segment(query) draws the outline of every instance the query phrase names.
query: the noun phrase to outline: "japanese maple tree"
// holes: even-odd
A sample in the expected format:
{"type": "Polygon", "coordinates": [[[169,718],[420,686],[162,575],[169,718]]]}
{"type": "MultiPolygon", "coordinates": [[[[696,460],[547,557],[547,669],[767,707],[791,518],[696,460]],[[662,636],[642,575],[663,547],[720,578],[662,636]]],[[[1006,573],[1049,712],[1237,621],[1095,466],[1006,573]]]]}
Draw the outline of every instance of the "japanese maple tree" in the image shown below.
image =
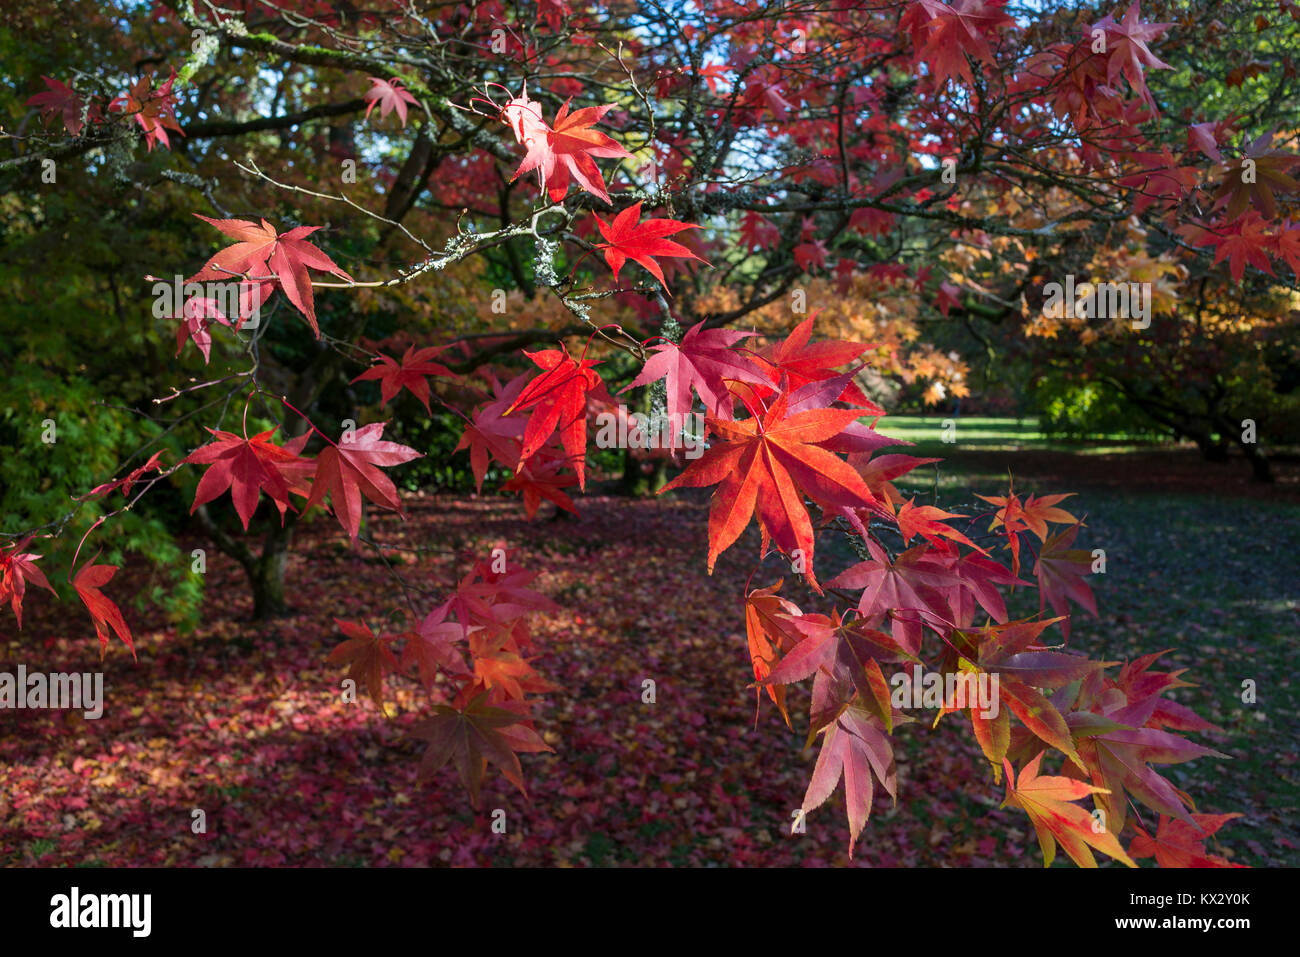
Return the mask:
{"type": "MultiPolygon", "coordinates": [[[[1216,730],[1169,697],[1180,674],[1090,656],[1070,635],[1072,615],[1097,613],[1084,498],[1064,489],[986,488],[974,513],[904,495],[894,483],[936,459],[898,453],[887,410],[865,388],[870,373],[922,384],[927,401],[967,394],[964,363],[921,340],[920,321],[1035,300],[1044,262],[1066,261],[1089,228],[1108,232],[1087,249],[1117,269],[1194,269],[1224,286],[1260,274],[1296,276],[1295,131],[1259,131],[1240,118],[1162,113],[1163,47],[1188,29],[1161,5],[1048,12],[987,0],[801,4],[767,12],[723,1],[662,14],[655,5],[493,3],[428,6],[429,33],[412,32],[405,11],[308,4],[160,5],[159,76],[41,75],[26,99],[31,132],[8,167],[140,147],[188,201],[185,256],[152,268],[187,277],[181,302],[151,319],[178,348],[159,407],[176,409],[176,432],[96,481],[58,522],[7,531],[0,552],[0,598],[21,628],[23,604],[51,586],[36,541],[80,529],[98,536],[161,482],[184,483],[190,510],[255,580],[279,568],[295,521],[326,513],[345,547],[392,554],[369,516],[405,513],[395,476],[425,454],[395,438],[403,407],[447,414],[479,490],[495,469],[530,520],[544,503],[577,514],[592,476],[590,422],[626,391],[644,389],[656,417],[701,416],[707,447],[662,489],[710,489],[701,574],[714,574],[723,553],[750,556],[754,575],[734,599],[746,642],[729,651],[751,674],[759,715],[765,700],[818,751],[798,811],[813,815],[843,789],[847,855],[869,840],[873,806],[898,794],[897,740],[924,727],[895,692],[929,671],[952,687],[997,677],[1002,710],[944,691],[938,718],[970,725],[990,794],[1026,817],[1049,865],[1058,849],[1076,863],[1228,864],[1202,846],[1233,814],[1206,814],[1157,767],[1225,755],[1186,736],[1216,730]],[[204,97],[241,59],[285,68],[281,89],[219,116],[204,97]],[[284,161],[268,138],[264,156],[222,153],[213,140],[276,131],[287,140],[318,121],[333,124],[312,142],[320,167],[284,161]],[[419,297],[422,286],[463,280],[479,299],[461,324],[419,297]],[[1032,588],[1039,612],[1013,619],[1008,600],[1032,588]],[[790,715],[791,686],[811,684],[808,717],[790,715]],[[271,518],[261,557],[238,533],[271,518]],[[235,515],[224,529],[208,513],[228,499],[235,515]]],[[[542,722],[548,682],[534,623],[556,609],[530,570],[489,554],[436,597],[392,566],[393,590],[357,617],[337,619],[328,658],[386,714],[390,681],[421,689],[424,773],[456,775],[477,807],[490,770],[526,796],[530,755],[552,750],[542,722]]],[[[137,652],[113,593],[115,566],[89,560],[67,573],[105,654],[112,635],[137,652]]]]}

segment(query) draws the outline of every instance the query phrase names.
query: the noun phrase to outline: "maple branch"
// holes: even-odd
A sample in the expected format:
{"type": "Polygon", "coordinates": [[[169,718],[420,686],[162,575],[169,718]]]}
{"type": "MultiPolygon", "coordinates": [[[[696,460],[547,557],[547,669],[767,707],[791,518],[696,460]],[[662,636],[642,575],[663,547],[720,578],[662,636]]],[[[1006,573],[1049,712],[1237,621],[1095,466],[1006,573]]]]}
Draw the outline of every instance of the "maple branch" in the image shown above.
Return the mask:
{"type": "Polygon", "coordinates": [[[408,70],[397,69],[392,61],[441,73],[436,63],[426,59],[392,57],[385,59],[353,51],[289,43],[269,33],[250,33],[242,21],[229,16],[216,22],[202,21],[183,6],[178,5],[176,9],[180,19],[190,28],[215,33],[223,43],[281,57],[300,64],[331,68],[351,67],[389,80],[400,79],[408,90],[420,100],[427,111],[438,116],[473,145],[508,163],[516,160],[513,150],[501,139],[485,131],[483,127],[472,122],[443,95],[433,90],[408,70]]]}
{"type": "Polygon", "coordinates": [[[123,128],[105,126],[91,131],[87,131],[69,142],[41,150],[32,151],[0,161],[0,169],[12,168],[39,162],[46,159],[57,161],[78,156],[97,148],[106,147],[124,136],[130,136],[129,131],[123,132],[123,128]]]}
{"type": "MultiPolygon", "coordinates": [[[[336,202],[343,202],[359,212],[389,226],[400,230],[410,239],[432,254],[432,249],[422,240],[412,234],[406,227],[395,221],[358,204],[347,196],[322,193],[294,185],[281,183],[261,171],[250,157],[248,167],[235,160],[234,165],[242,171],[256,176],[278,188],[336,202]]],[[[316,282],[312,286],[332,288],[348,288],[354,286],[381,285],[377,283],[362,283],[340,284],[316,282]]]]}
{"type": "Polygon", "coordinates": [[[343,103],[317,105],[296,113],[273,117],[264,117],[243,121],[225,120],[190,123],[184,127],[185,141],[189,140],[228,136],[239,136],[247,133],[286,128],[299,125],[314,119],[346,115],[364,110],[367,104],[364,99],[354,99],[343,103]]]}

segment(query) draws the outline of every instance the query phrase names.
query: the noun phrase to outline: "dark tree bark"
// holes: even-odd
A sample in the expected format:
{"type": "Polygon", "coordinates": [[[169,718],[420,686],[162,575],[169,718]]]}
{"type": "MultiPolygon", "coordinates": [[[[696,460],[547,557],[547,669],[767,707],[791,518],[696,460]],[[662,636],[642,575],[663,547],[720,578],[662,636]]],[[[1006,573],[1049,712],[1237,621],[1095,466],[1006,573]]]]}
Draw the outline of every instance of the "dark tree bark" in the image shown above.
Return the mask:
{"type": "Polygon", "coordinates": [[[285,573],[289,549],[292,541],[295,521],[293,514],[286,515],[284,527],[274,526],[265,536],[262,553],[249,572],[249,577],[254,599],[254,619],[263,620],[288,614],[292,609],[285,597],[285,573]]]}
{"type": "Polygon", "coordinates": [[[653,459],[651,470],[647,471],[643,468],[647,460],[634,458],[629,450],[624,451],[624,470],[621,482],[621,490],[624,495],[631,497],[652,497],[667,483],[666,461],[662,459],[653,459]]]}
{"type": "Polygon", "coordinates": [[[1268,457],[1260,448],[1257,442],[1247,441],[1243,435],[1239,424],[1241,420],[1233,417],[1225,416],[1219,422],[1220,430],[1226,435],[1232,435],[1251,466],[1253,479],[1262,482],[1272,482],[1273,478],[1268,457]]]}
{"type": "Polygon", "coordinates": [[[1196,430],[1190,433],[1192,438],[1206,461],[1219,463],[1228,462],[1228,450],[1226,445],[1221,439],[1217,439],[1207,431],[1196,430]]]}
{"type": "Polygon", "coordinates": [[[1266,482],[1273,482],[1273,477],[1269,460],[1259,449],[1257,445],[1250,443],[1242,443],[1241,446],[1247,458],[1251,465],[1253,478],[1257,481],[1266,482]]]}
{"type": "Polygon", "coordinates": [[[195,514],[200,525],[221,551],[235,559],[243,569],[248,580],[254,601],[253,620],[263,620],[284,615],[292,610],[285,597],[284,574],[296,516],[292,512],[286,515],[283,527],[273,526],[264,539],[262,553],[254,554],[244,539],[233,536],[220,527],[210,513],[206,504],[196,510],[195,514]]]}
{"type": "MultiPolygon", "coordinates": [[[[620,489],[623,495],[631,497],[647,497],[655,495],[667,482],[667,462],[662,458],[654,458],[652,467],[648,472],[644,468],[646,460],[636,458],[630,449],[623,449],[623,472],[620,484],[620,489]]],[[[634,411],[644,414],[649,414],[653,406],[650,390],[644,386],[636,390],[638,394],[634,411]]]]}

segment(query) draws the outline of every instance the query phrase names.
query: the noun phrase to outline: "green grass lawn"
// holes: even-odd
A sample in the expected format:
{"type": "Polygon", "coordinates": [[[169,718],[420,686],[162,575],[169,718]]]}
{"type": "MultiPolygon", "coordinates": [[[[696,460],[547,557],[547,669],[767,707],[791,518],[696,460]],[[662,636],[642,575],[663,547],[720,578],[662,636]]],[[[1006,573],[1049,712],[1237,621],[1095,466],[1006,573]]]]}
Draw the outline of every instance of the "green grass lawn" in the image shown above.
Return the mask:
{"type": "Polygon", "coordinates": [[[927,456],[948,455],[960,450],[1007,451],[1030,449],[1088,454],[1110,453],[1129,449],[1150,448],[1151,444],[1131,435],[1112,435],[1084,442],[1072,442],[1047,436],[1040,431],[1035,416],[1019,419],[1007,417],[890,415],[879,420],[877,427],[883,434],[913,443],[916,447],[910,453],[927,456]],[[946,422],[952,422],[952,428],[944,428],[946,422]]]}

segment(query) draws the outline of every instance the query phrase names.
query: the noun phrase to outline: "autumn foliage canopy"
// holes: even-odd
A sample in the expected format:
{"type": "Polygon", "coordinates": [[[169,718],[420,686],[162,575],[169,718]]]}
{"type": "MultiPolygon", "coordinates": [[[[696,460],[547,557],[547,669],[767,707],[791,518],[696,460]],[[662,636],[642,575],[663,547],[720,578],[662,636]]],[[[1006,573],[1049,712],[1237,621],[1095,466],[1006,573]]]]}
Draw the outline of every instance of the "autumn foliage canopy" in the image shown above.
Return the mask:
{"type": "MultiPolygon", "coordinates": [[[[28,162],[131,147],[201,163],[185,228],[207,256],[141,273],[187,276],[185,300],[159,322],[179,348],[169,402],[205,392],[233,403],[234,419],[196,412],[205,434],[182,453],[156,447],[81,496],[103,508],[92,523],[71,514],[55,530],[80,542],[67,576],[105,654],[115,643],[134,654],[133,634],[95,540],[151,488],[186,482],[190,512],[231,505],[239,534],[260,516],[278,525],[322,509],[352,546],[386,550],[365,531],[368,510],[403,511],[394,469],[427,456],[393,437],[398,407],[449,412],[478,489],[495,473],[532,519],[544,505],[580,513],[598,416],[627,416],[624,399],[644,394],[652,416],[703,416],[702,454],[663,453],[677,472],[660,493],[703,488],[710,496],[702,576],[731,548],[751,554],[755,572],[734,605],[748,644],[728,651],[752,667],[755,720],[779,719],[818,750],[801,809],[810,815],[843,788],[847,855],[866,840],[873,801],[896,792],[895,737],[939,720],[970,725],[992,793],[1026,815],[1049,865],[1059,849],[1079,866],[1152,857],[1161,865],[1228,865],[1201,845],[1232,815],[1205,814],[1161,772],[1162,765],[1228,757],[1190,738],[1215,728],[1167,695],[1187,683],[1153,653],[1126,662],[1098,660],[1069,642],[1072,616],[1096,613],[1083,502],[1066,489],[1007,487],[969,514],[903,495],[894,483],[937,460],[900,453],[885,409],[866,389],[871,375],[898,377],[934,402],[969,392],[963,361],[926,345],[917,323],[1011,301],[1037,333],[1124,336],[1130,316],[1113,316],[1090,331],[1038,311],[1037,289],[1082,248],[1173,285],[1196,273],[1221,284],[1300,271],[1293,130],[1253,135],[1242,116],[1170,115],[1153,81],[1198,23],[1159,18],[1171,4],[1037,13],[992,0],[793,4],[768,13],[731,1],[661,9],[563,0],[435,6],[417,18],[407,4],[155,3],[157,58],[115,94],[81,75],[46,76],[30,96],[28,162]],[[253,97],[236,119],[212,111],[205,78],[243,59],[287,63],[334,78],[296,122],[353,109],[379,155],[409,143],[406,161],[375,160],[370,188],[343,186],[342,167],[365,157],[355,142],[319,143],[316,171],[206,151],[205,139],[256,132],[290,107],[253,97]],[[373,339],[346,317],[405,299],[478,261],[517,297],[510,313],[483,308],[467,327],[428,321],[373,339]],[[344,384],[378,385],[380,414],[367,424],[338,423],[314,404],[323,391],[277,380],[275,348],[285,340],[334,356],[344,384]],[[931,719],[911,706],[913,684],[927,672],[945,679],[931,719]],[[961,691],[996,675],[1002,708],[990,711],[961,691]],[[349,244],[348,228],[382,230],[382,251],[349,244]],[[1012,618],[1007,596],[1036,593],[1038,614],[1012,618]],[[827,541],[846,542],[858,560],[844,568],[825,557],[827,541]],[[790,687],[811,686],[808,714],[790,714],[790,687]]],[[[401,617],[341,620],[330,660],[383,710],[386,683],[401,674],[428,690],[423,770],[458,776],[476,806],[486,773],[498,773],[526,795],[529,754],[550,749],[539,732],[538,703],[559,689],[538,669],[530,623],[558,607],[507,554],[485,556],[436,602],[393,584],[401,617]]],[[[53,588],[40,562],[48,528],[10,529],[0,555],[0,595],[20,627],[25,603],[53,588]]]]}

